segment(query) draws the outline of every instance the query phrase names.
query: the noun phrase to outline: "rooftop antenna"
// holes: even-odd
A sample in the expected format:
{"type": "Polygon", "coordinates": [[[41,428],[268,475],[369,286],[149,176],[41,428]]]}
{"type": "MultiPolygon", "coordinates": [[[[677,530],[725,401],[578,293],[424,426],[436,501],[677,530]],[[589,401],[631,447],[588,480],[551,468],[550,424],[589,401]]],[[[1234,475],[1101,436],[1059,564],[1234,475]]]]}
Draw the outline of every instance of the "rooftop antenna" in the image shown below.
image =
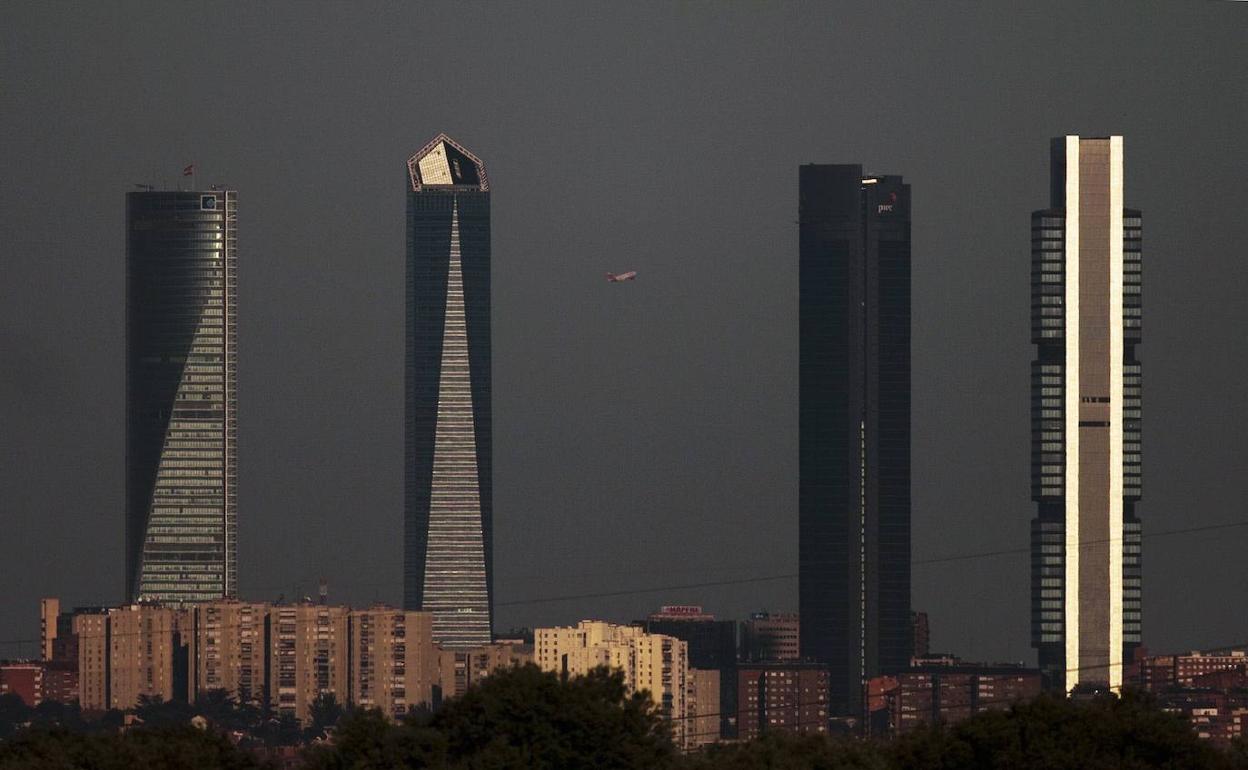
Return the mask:
{"type": "Polygon", "coordinates": [[[325,606],[328,604],[328,584],[326,580],[322,579],[319,586],[319,601],[320,605],[325,606]]]}

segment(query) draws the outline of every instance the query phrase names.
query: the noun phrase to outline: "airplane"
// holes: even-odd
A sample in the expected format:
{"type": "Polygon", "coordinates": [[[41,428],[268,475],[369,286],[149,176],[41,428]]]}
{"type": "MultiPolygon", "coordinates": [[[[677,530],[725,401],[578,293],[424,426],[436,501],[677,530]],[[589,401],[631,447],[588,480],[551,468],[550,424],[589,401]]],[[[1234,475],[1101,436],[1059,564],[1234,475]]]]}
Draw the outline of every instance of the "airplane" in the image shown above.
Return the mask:
{"type": "Polygon", "coordinates": [[[635,280],[637,274],[636,271],[629,271],[618,275],[608,272],[606,275],[608,282],[622,282],[635,280]]]}

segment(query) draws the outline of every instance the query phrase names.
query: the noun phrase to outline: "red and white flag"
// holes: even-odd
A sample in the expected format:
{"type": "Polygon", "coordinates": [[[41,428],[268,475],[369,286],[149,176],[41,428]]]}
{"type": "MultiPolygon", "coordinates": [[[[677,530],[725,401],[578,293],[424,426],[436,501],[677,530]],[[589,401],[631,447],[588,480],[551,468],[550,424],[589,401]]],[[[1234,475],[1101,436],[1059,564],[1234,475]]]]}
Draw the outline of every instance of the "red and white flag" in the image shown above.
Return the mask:
{"type": "Polygon", "coordinates": [[[186,166],[183,170],[182,175],[185,176],[193,176],[194,172],[194,163],[186,166]]]}

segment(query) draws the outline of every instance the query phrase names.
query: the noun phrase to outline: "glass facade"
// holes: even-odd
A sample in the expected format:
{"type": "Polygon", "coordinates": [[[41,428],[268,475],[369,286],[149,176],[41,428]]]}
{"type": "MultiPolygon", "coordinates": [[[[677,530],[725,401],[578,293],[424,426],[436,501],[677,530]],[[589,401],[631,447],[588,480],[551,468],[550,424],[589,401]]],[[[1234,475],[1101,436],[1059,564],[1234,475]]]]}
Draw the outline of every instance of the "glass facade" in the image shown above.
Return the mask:
{"type": "Polygon", "coordinates": [[[407,316],[404,609],[432,611],[434,641],[448,648],[468,648],[491,642],[492,594],[492,469],[490,337],[490,201],[484,166],[473,154],[442,134],[408,161],[407,240],[407,316]]]}
{"type": "Polygon", "coordinates": [[[1031,340],[1038,350],[1031,367],[1031,492],[1038,509],[1032,524],[1031,567],[1031,635],[1048,688],[1065,691],[1082,682],[1116,686],[1141,639],[1141,526],[1134,509],[1141,496],[1141,367],[1134,348],[1141,340],[1141,212],[1112,206],[1122,198],[1121,138],[1084,139],[1068,137],[1053,140],[1050,208],[1031,214],[1031,340]]]}
{"type": "Polygon", "coordinates": [[[237,583],[237,193],[230,191],[129,192],[127,198],[126,307],[126,594],[129,600],[200,601],[235,596],[237,583]]]}
{"type": "Polygon", "coordinates": [[[859,165],[805,165],[799,171],[800,278],[799,423],[799,594],[801,655],[829,667],[830,702],[834,715],[862,715],[864,682],[869,678],[906,668],[912,653],[910,607],[910,322],[911,303],[910,189],[899,176],[866,177],[859,165]]]}

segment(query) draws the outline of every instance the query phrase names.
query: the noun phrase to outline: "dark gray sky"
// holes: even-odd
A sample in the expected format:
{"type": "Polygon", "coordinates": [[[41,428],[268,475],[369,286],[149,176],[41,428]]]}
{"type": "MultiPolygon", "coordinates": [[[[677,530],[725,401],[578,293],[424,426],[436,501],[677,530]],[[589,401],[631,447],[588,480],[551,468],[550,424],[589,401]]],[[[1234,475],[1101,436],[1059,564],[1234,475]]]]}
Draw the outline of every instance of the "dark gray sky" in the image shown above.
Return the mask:
{"type": "MultiPolygon", "coordinates": [[[[913,184],[914,558],[1027,547],[1029,521],[1029,211],[1047,205],[1047,139],[1064,133],[1125,134],[1127,205],[1144,210],[1145,533],[1246,518],[1245,364],[1248,125],[1248,2],[952,4],[923,1],[882,3],[480,4],[3,3],[0,20],[0,639],[37,636],[37,597],[52,594],[71,604],[120,601],[123,581],[123,194],[134,182],[173,183],[186,163],[197,162],[199,184],[225,183],[240,191],[240,585],[249,598],[310,593],[324,576],[336,601],[401,599],[404,160],[443,129],[485,159],[493,188],[496,589],[499,601],[795,572],[797,512],[797,165],[806,162],[860,162],[913,184]],[[639,270],[635,284],[606,285],[604,271],[639,270]]],[[[1158,650],[1245,640],[1248,528],[1145,541],[1145,640],[1158,650]]],[[[931,612],[934,646],[977,658],[1028,659],[1028,557],[1016,554],[914,568],[914,607],[931,612]]],[[[660,602],[701,603],[725,617],[796,606],[796,580],[499,608],[498,627],[637,617],[660,602]]]]}

